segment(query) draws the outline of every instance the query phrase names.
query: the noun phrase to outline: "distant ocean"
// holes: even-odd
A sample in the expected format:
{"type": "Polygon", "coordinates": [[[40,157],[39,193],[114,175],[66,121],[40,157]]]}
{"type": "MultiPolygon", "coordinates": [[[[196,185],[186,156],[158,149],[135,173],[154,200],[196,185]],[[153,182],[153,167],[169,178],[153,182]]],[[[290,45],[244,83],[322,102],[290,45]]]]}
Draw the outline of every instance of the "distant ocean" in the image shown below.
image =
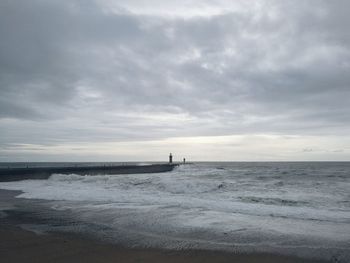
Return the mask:
{"type": "MultiPolygon", "coordinates": [[[[113,175],[87,176],[54,174],[47,180],[29,180],[14,182],[0,183],[0,189],[17,190],[24,191],[18,197],[29,199],[40,199],[49,200],[45,204],[57,215],[68,216],[75,222],[81,222],[70,226],[69,231],[83,231],[114,242],[137,246],[147,247],[216,249],[241,252],[258,251],[273,252],[328,259],[336,258],[340,262],[350,262],[350,162],[273,162],[269,163],[233,162],[231,163],[198,163],[180,166],[172,172],[157,174],[113,175]],[[82,228],[81,225],[92,226],[82,228]]],[[[73,163],[61,163],[62,167],[73,163]]],[[[27,165],[50,165],[43,163],[27,165]]],[[[4,167],[11,165],[2,163],[4,167]]]]}

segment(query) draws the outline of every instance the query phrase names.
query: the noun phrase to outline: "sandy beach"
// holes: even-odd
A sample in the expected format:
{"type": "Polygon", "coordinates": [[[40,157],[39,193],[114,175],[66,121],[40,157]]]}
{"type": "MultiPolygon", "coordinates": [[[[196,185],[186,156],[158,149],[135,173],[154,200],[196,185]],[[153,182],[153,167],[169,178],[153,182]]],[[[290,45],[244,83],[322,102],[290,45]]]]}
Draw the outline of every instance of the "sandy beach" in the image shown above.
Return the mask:
{"type": "Polygon", "coordinates": [[[277,262],[282,263],[323,262],[268,254],[235,254],[211,251],[194,251],[192,250],[182,251],[147,249],[138,249],[126,248],[89,239],[83,237],[78,235],[58,233],[52,233],[39,235],[7,223],[1,222],[0,233],[0,254],[1,262],[6,263],[26,262],[30,263],[53,262],[57,263],[82,262],[106,263],[113,262],[218,262],[245,262],[258,263],[277,262]]]}
{"type": "Polygon", "coordinates": [[[16,210],[22,200],[13,198],[19,192],[0,190],[0,207],[3,212],[0,218],[0,254],[1,262],[5,263],[28,262],[28,263],[53,262],[57,263],[62,262],[99,262],[103,263],[116,262],[222,262],[253,262],[265,263],[269,262],[273,263],[277,262],[282,263],[307,263],[326,262],[320,261],[280,255],[255,253],[245,254],[237,254],[218,251],[202,250],[176,250],[141,248],[129,248],[95,239],[92,237],[74,233],[50,232],[38,233],[25,229],[22,226],[30,224],[43,223],[35,220],[35,216],[30,217],[32,221],[28,223],[28,214],[23,221],[20,209],[16,210]]]}

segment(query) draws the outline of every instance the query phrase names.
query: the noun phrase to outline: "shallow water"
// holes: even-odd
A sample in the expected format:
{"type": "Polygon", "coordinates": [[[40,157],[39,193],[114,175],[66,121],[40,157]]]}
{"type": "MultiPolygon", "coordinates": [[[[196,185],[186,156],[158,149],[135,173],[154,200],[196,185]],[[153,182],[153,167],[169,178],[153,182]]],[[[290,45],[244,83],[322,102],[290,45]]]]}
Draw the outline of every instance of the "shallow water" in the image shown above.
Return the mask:
{"type": "Polygon", "coordinates": [[[50,200],[50,208],[67,213],[78,220],[101,227],[90,231],[105,238],[134,245],[176,248],[207,248],[240,251],[265,251],[328,258],[335,256],[345,262],[350,258],[350,163],[200,163],[181,166],[169,173],[155,174],[86,176],[54,174],[47,180],[29,180],[5,183],[0,183],[0,189],[22,190],[21,198],[50,200]]]}

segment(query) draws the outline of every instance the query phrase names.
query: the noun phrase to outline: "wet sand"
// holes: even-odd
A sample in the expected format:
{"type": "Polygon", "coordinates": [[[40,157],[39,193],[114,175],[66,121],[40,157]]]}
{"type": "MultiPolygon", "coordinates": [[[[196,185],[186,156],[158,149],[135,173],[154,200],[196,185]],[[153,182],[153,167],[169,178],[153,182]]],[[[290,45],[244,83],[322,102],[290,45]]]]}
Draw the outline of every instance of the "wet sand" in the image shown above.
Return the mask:
{"type": "MultiPolygon", "coordinates": [[[[310,260],[293,257],[270,254],[239,254],[216,251],[192,250],[177,250],[155,249],[144,248],[144,249],[124,247],[88,237],[82,234],[54,232],[40,234],[20,228],[20,225],[29,223],[24,221],[20,210],[15,213],[9,213],[9,216],[2,212],[0,215],[0,263],[21,263],[25,262],[32,263],[58,263],[83,262],[90,263],[131,262],[167,262],[171,263],[176,262],[217,262],[274,263],[313,263],[325,261],[310,260]]],[[[0,212],[7,210],[14,211],[21,200],[13,198],[19,192],[15,191],[10,191],[0,190],[0,212]]],[[[33,224],[38,223],[33,216],[33,224]]]]}
{"type": "Polygon", "coordinates": [[[321,262],[282,256],[265,254],[251,254],[247,255],[208,251],[194,251],[190,250],[182,251],[163,250],[153,249],[137,249],[125,248],[92,240],[76,235],[57,233],[52,233],[41,235],[7,224],[1,224],[0,231],[0,254],[1,262],[6,263],[24,262],[33,263],[48,263],[53,262],[57,263],[62,262],[68,263],[87,262],[103,263],[116,262],[184,262],[242,262],[261,263],[274,262],[284,263],[301,262],[321,262]]]}

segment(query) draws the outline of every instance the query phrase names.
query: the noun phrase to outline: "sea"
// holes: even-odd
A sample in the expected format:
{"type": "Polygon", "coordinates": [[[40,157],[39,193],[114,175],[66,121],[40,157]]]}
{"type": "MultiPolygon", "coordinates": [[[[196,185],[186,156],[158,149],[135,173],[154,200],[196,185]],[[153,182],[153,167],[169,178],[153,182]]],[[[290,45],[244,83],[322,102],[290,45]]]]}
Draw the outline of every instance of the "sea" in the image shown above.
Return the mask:
{"type": "MultiPolygon", "coordinates": [[[[199,162],[179,166],[171,172],[154,174],[101,175],[90,176],[55,174],[45,180],[26,180],[0,183],[0,189],[22,191],[16,196],[22,200],[32,201],[51,212],[45,212],[45,216],[56,218],[55,224],[46,224],[47,230],[81,232],[87,233],[107,241],[134,247],[147,247],[177,249],[207,249],[246,253],[253,252],[264,252],[324,259],[336,262],[350,262],[350,162],[199,162]],[[75,222],[70,224],[56,222],[75,222]]],[[[51,163],[32,163],[20,164],[2,163],[1,167],[14,166],[51,166],[51,163]]],[[[73,163],[61,163],[60,166],[71,166],[73,163]]],[[[77,163],[74,165],[86,165],[86,163],[77,163]]]]}

